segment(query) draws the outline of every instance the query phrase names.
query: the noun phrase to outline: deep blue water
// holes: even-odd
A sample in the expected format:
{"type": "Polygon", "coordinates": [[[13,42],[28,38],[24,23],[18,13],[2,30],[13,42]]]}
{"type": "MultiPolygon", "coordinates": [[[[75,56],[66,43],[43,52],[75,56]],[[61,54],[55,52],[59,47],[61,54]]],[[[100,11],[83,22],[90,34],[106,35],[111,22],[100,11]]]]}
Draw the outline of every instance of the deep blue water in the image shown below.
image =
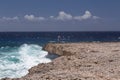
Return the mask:
{"type": "Polygon", "coordinates": [[[53,56],[47,54],[49,53],[43,50],[42,49],[45,44],[49,42],[58,42],[58,36],[60,36],[60,42],[91,42],[95,41],[106,42],[119,42],[120,40],[120,32],[1,32],[0,35],[0,78],[10,77],[11,78],[18,78],[23,76],[27,74],[29,69],[34,66],[40,63],[46,63],[51,62],[52,59],[48,56],[52,56],[50,57],[54,58],[54,54],[53,56]]]}
{"type": "Polygon", "coordinates": [[[70,42],[90,42],[94,41],[109,42],[113,42],[120,41],[120,32],[1,32],[0,35],[0,46],[14,46],[19,45],[17,46],[24,44],[24,43],[29,44],[38,44],[42,45],[49,42],[50,41],[57,41],[57,36],[60,35],[61,37],[61,41],[70,42]]]}

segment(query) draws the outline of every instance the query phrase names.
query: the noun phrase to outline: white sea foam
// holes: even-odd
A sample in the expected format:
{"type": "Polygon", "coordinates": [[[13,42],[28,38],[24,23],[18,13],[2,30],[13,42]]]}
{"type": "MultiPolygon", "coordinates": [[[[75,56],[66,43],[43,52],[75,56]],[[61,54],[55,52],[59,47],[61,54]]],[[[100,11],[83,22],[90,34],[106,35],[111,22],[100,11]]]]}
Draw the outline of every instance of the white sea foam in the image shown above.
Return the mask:
{"type": "MultiPolygon", "coordinates": [[[[0,57],[0,78],[6,78],[4,77],[14,78],[18,78],[23,76],[27,74],[29,69],[34,66],[39,64],[40,63],[47,63],[52,61],[50,59],[45,57],[48,53],[48,52],[42,50],[42,47],[38,45],[33,44],[27,45],[29,44],[23,44],[23,45],[17,48],[12,49],[11,47],[12,50],[6,51],[0,51],[0,54],[4,54],[1,56],[0,57]]],[[[2,49],[4,49],[3,46],[2,49]]]]}

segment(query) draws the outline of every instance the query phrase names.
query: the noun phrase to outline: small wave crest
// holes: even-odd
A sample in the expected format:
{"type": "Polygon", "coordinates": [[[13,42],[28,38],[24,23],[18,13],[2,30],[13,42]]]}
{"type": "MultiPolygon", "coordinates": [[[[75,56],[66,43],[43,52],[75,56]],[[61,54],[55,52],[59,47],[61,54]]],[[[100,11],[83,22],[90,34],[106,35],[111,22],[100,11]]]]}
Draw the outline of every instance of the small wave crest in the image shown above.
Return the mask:
{"type": "Polygon", "coordinates": [[[1,47],[0,50],[0,55],[1,53],[0,60],[0,78],[6,78],[4,77],[14,78],[18,78],[23,76],[27,74],[29,69],[34,66],[38,65],[40,63],[46,63],[51,62],[51,59],[50,59],[46,57],[48,54],[48,52],[42,50],[42,47],[38,45],[34,44],[24,44],[19,47],[7,47],[7,50],[5,47],[1,47]]]}

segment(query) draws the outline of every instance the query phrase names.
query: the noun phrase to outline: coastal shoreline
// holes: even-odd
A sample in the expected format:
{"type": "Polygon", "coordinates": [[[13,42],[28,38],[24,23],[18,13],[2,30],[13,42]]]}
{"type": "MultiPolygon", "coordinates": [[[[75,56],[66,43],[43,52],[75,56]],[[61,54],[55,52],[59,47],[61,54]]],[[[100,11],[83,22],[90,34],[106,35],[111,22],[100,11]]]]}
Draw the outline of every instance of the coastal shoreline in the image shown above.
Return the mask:
{"type": "Polygon", "coordinates": [[[39,66],[32,67],[27,75],[21,78],[12,79],[8,78],[0,79],[3,80],[119,80],[120,78],[120,72],[119,68],[120,62],[120,42],[83,42],[81,43],[48,43],[43,49],[49,52],[49,53],[53,53],[58,55],[61,56],[57,58],[52,61],[53,62],[42,64],[37,65],[39,66]]]}

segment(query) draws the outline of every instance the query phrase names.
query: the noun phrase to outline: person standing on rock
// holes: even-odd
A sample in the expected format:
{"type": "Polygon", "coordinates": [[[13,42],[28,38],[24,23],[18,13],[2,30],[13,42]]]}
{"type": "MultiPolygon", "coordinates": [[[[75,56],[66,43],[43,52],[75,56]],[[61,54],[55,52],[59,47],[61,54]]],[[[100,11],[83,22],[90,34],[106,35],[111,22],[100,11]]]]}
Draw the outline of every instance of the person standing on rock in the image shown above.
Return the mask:
{"type": "Polygon", "coordinates": [[[58,35],[57,40],[59,43],[61,41],[61,37],[62,36],[58,35]]]}

